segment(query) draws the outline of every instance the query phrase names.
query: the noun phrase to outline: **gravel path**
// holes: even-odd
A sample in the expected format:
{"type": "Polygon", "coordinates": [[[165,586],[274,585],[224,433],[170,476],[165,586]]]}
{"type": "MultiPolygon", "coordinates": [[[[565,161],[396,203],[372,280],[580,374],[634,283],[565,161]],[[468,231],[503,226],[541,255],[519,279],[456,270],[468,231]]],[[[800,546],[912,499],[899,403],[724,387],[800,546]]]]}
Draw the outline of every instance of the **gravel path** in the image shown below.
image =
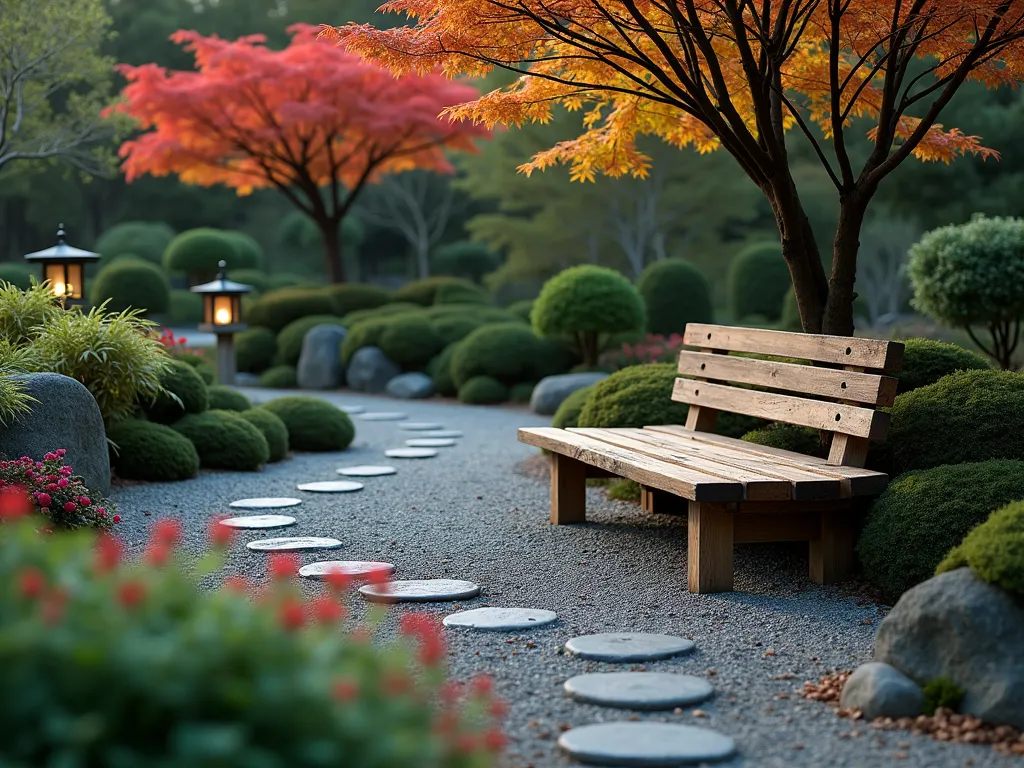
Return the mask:
{"type": "MultiPolygon", "coordinates": [[[[386,460],[382,452],[415,435],[398,429],[399,422],[356,422],[356,442],[343,454],[301,454],[257,474],[206,472],[193,482],[128,486],[113,491],[122,516],[121,534],[137,549],[153,519],[173,515],[185,521],[188,548],[201,548],[209,519],[229,511],[228,502],[246,496],[297,496],[305,503],[284,512],[298,517],[298,525],[276,532],[240,531],[228,565],[229,571],[265,581],[265,555],[245,550],[244,543],[267,535],[333,536],[344,542],[341,550],[302,554],[303,563],[323,559],[387,560],[399,566],[396,578],[455,578],[472,580],[483,586],[483,596],[463,603],[412,606],[442,616],[459,609],[489,605],[543,608],[556,611],[561,619],[551,626],[516,635],[447,629],[454,677],[488,672],[511,707],[506,729],[512,741],[504,764],[510,768],[570,766],[554,745],[562,729],[596,722],[637,718],[709,726],[735,738],[740,754],[730,765],[762,768],[800,766],[864,767],[898,765],[938,768],[949,766],[1021,766],[1022,760],[1000,756],[988,747],[944,744],[902,732],[881,732],[837,718],[826,706],[801,699],[793,690],[829,669],[851,667],[869,658],[879,615],[877,605],[833,588],[819,588],[806,577],[806,546],[752,545],[736,549],[736,593],[694,596],[686,591],[685,524],[681,518],[645,516],[633,505],[607,500],[597,488],[589,491],[588,524],[558,527],[548,525],[548,486],[514,469],[535,450],[516,441],[517,427],[544,425],[548,421],[522,410],[334,394],[324,396],[337,404],[406,412],[415,421],[435,421],[466,434],[455,446],[428,460],[386,460]],[[574,635],[613,631],[646,631],[681,635],[695,640],[698,649],[688,656],[630,668],[708,676],[717,694],[697,711],[633,714],[567,701],[561,688],[564,680],[575,674],[624,668],[565,657],[559,650],[574,635]],[[294,489],[297,482],[338,479],[337,466],[372,463],[396,465],[398,475],[360,479],[367,488],[351,495],[305,494],[294,489]]],[[[256,402],[278,393],[245,389],[256,402]]]]}

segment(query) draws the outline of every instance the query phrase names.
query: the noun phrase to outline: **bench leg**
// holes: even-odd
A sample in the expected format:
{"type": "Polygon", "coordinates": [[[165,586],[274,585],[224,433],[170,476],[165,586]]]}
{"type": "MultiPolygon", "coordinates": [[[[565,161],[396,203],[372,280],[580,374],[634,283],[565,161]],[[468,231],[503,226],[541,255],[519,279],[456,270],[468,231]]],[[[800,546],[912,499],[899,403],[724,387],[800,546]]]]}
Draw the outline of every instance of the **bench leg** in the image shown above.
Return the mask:
{"type": "Polygon", "coordinates": [[[672,515],[686,514],[686,500],[665,491],[641,485],[641,507],[644,512],[648,513],[672,515]]]}
{"type": "Polygon", "coordinates": [[[830,584],[838,582],[846,576],[852,566],[854,555],[854,514],[848,510],[821,512],[821,531],[820,538],[810,542],[810,575],[812,580],[819,584],[830,584]]]}
{"type": "Polygon", "coordinates": [[[551,523],[555,525],[585,522],[586,498],[586,464],[570,457],[552,452],[550,456],[551,501],[551,523]]]}
{"type": "Polygon", "coordinates": [[[733,591],[733,565],[734,521],[733,514],[727,511],[725,504],[701,503],[690,501],[688,505],[688,588],[691,593],[709,593],[733,591]]]}

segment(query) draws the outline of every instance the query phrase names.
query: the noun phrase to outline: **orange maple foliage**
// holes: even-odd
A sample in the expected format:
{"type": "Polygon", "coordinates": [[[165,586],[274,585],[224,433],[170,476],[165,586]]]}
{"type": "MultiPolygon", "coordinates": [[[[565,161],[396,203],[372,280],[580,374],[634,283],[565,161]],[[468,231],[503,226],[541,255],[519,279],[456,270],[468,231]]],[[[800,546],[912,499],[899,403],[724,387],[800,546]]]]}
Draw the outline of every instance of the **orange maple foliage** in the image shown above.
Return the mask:
{"type": "Polygon", "coordinates": [[[554,103],[584,112],[582,135],[541,152],[520,169],[527,173],[557,164],[568,164],[574,179],[591,181],[596,174],[645,176],[652,161],[636,148],[636,136],[654,134],[670,144],[705,152],[724,147],[766,195],[777,220],[805,329],[850,334],[858,236],[867,205],[882,179],[908,157],[947,162],[962,154],[996,157],[977,137],[938,124],[938,115],[965,80],[974,79],[993,85],[1018,83],[1024,74],[1024,0],[516,0],[390,0],[382,10],[407,13],[415,24],[381,31],[366,24],[324,29],[327,36],[400,74],[440,67],[449,75],[484,75],[496,66],[524,73],[512,84],[449,110],[448,114],[488,126],[549,120],[554,103]],[[842,208],[830,275],[825,273],[788,164],[784,134],[795,129],[805,134],[835,185],[842,208]],[[871,153],[861,166],[852,161],[844,129],[858,119],[865,123],[871,153]]]}
{"type": "Polygon", "coordinates": [[[263,36],[254,35],[230,41],[179,30],[171,38],[196,56],[196,71],[168,71],[154,64],[118,67],[128,81],[116,110],[132,116],[146,132],[121,146],[124,171],[129,182],[147,173],[156,176],[175,174],[186,183],[208,186],[223,184],[244,195],[260,188],[275,187],[316,222],[322,233],[330,277],[337,283],[343,279],[338,227],[364,185],[388,174],[414,169],[453,172],[445,150],[474,151],[476,139],[489,137],[487,128],[439,116],[444,109],[479,96],[477,90],[430,71],[396,76],[380,67],[318,39],[317,27],[297,24],[289,29],[293,42],[281,52],[265,48],[263,36]]]}

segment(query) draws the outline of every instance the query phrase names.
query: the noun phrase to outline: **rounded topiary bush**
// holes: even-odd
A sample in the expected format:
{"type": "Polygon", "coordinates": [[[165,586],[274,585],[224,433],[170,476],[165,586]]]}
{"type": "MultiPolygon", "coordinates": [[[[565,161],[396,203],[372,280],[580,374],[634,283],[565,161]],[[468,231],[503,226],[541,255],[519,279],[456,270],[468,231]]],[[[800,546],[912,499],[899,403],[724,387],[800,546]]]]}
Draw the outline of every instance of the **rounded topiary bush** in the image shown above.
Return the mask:
{"type": "Polygon", "coordinates": [[[267,291],[277,290],[287,288],[300,287],[307,286],[311,282],[309,278],[300,274],[286,273],[275,273],[268,276],[268,282],[267,291]]]}
{"type": "Polygon", "coordinates": [[[119,312],[128,309],[139,309],[148,314],[158,314],[166,312],[170,306],[170,286],[167,276],[158,265],[139,259],[124,259],[112,263],[100,270],[92,285],[92,301],[95,306],[109,300],[107,307],[111,311],[119,312]]]}
{"type": "Polygon", "coordinates": [[[452,377],[452,359],[458,344],[454,343],[445,347],[428,365],[428,370],[433,382],[435,390],[439,395],[446,397],[452,397],[457,394],[458,388],[452,377]]]}
{"type": "Polygon", "coordinates": [[[567,428],[579,426],[580,414],[594,390],[596,385],[590,385],[575,391],[563,400],[557,409],[552,419],[552,426],[558,428],[567,428]]]}
{"type": "Polygon", "coordinates": [[[591,394],[579,415],[578,426],[603,428],[626,427],[636,428],[651,425],[685,423],[689,406],[671,401],[671,395],[677,374],[675,365],[667,363],[656,363],[628,367],[617,372],[595,384],[591,394]]]}
{"type": "Polygon", "coordinates": [[[0,265],[0,282],[12,284],[22,290],[28,290],[31,286],[33,276],[38,277],[38,269],[33,269],[25,262],[2,262],[0,265]]]}
{"type": "Polygon", "coordinates": [[[348,327],[348,332],[341,344],[340,351],[342,361],[344,365],[348,365],[353,355],[362,347],[379,346],[380,339],[390,325],[392,318],[384,317],[385,318],[367,319],[348,327]]]}
{"type": "Polygon", "coordinates": [[[426,318],[413,315],[397,317],[390,321],[379,336],[378,344],[387,357],[394,361],[404,370],[420,370],[445,347],[445,341],[426,318]]]}
{"type": "Polygon", "coordinates": [[[459,389],[472,378],[478,376],[488,376],[508,384],[532,379],[540,349],[539,341],[527,325],[505,323],[484,326],[471,333],[457,345],[452,355],[451,368],[452,379],[459,389]]]}
{"type": "Polygon", "coordinates": [[[236,362],[238,371],[259,374],[273,365],[277,351],[277,339],[272,331],[266,328],[256,327],[247,329],[235,336],[236,362]]]}
{"type": "Polygon", "coordinates": [[[493,298],[481,288],[473,286],[458,284],[450,284],[439,287],[435,295],[434,306],[440,307],[449,306],[493,306],[493,298]]]}
{"type": "Polygon", "coordinates": [[[285,389],[297,387],[297,372],[295,366],[285,365],[278,365],[270,368],[261,373],[259,379],[259,386],[267,388],[278,389],[285,389]]]}
{"type": "Polygon", "coordinates": [[[527,323],[531,323],[531,315],[535,300],[529,299],[515,302],[507,307],[507,311],[519,317],[527,323]]]}
{"type": "Polygon", "coordinates": [[[770,321],[777,321],[781,315],[785,297],[792,284],[788,268],[783,258],[781,244],[773,242],[756,244],[746,247],[736,255],[730,266],[727,281],[730,310],[735,320],[740,321],[751,316],[761,316],[770,321]]]}
{"type": "Polygon", "coordinates": [[[104,231],[95,244],[95,249],[101,256],[101,263],[105,264],[122,254],[134,254],[151,263],[159,265],[166,249],[175,236],[174,230],[166,223],[156,222],[131,221],[117,224],[104,231]]]}
{"type": "Polygon", "coordinates": [[[243,284],[252,286],[256,293],[261,294],[271,289],[271,279],[266,273],[259,269],[245,268],[240,269],[233,269],[228,271],[228,278],[233,281],[243,284]]]}
{"type": "Polygon", "coordinates": [[[520,382],[509,387],[509,400],[514,403],[529,403],[531,399],[533,391],[537,382],[520,382]]]}
{"type": "Polygon", "coordinates": [[[411,282],[399,288],[394,294],[392,298],[394,302],[406,302],[426,307],[435,304],[438,290],[445,286],[460,286],[464,289],[476,293],[482,293],[481,288],[468,281],[457,277],[447,276],[437,276],[411,282]]]}
{"type": "Polygon", "coordinates": [[[1024,599],[1024,502],[1016,501],[995,511],[981,524],[969,532],[961,544],[952,550],[939,565],[936,572],[941,573],[963,567],[970,567],[976,576],[1020,599],[1024,599]]]}
{"type": "Polygon", "coordinates": [[[742,435],[744,441],[812,456],[823,456],[824,452],[822,449],[819,431],[810,428],[782,423],[772,423],[765,427],[753,430],[742,435]]]}
{"type": "Polygon", "coordinates": [[[637,287],[646,308],[646,329],[648,333],[666,335],[683,332],[687,323],[713,323],[713,312],[710,283],[695,265],[683,259],[669,259],[652,263],[646,268],[637,281],[637,287]]]}
{"type": "Polygon", "coordinates": [[[585,365],[589,367],[596,366],[603,341],[611,334],[643,330],[646,320],[643,301],[637,290],[622,274],[610,269],[588,265],[582,265],[565,270],[547,281],[535,303],[531,315],[533,329],[539,337],[567,337],[575,342],[585,365]]]}
{"type": "Polygon", "coordinates": [[[247,260],[236,247],[234,239],[227,233],[221,230],[210,228],[197,228],[180,233],[170,241],[163,255],[163,266],[168,272],[188,274],[193,282],[201,282],[211,279],[217,274],[219,261],[225,261],[229,269],[246,268],[257,268],[258,264],[247,260]]]}
{"type": "Polygon", "coordinates": [[[1024,498],[1024,461],[995,460],[991,461],[941,466],[907,473],[894,479],[884,493],[874,501],[857,545],[857,551],[868,578],[894,599],[908,589],[931,577],[952,548],[959,544],[974,527],[988,519],[993,511],[1012,501],[1024,498]]]}
{"type": "Polygon", "coordinates": [[[249,422],[261,432],[268,444],[269,454],[268,463],[278,463],[286,457],[289,447],[287,427],[279,417],[267,410],[260,408],[251,408],[239,413],[240,417],[249,422]]]}
{"type": "Polygon", "coordinates": [[[346,327],[351,327],[366,320],[390,318],[402,314],[413,312],[420,313],[424,312],[423,307],[407,302],[394,302],[372,309],[357,310],[346,314],[343,318],[346,327]]]}
{"type": "Polygon", "coordinates": [[[202,297],[187,290],[177,289],[171,289],[169,297],[168,315],[171,323],[175,325],[191,325],[203,322],[203,304],[202,297]]]}
{"type": "Polygon", "coordinates": [[[954,344],[921,338],[910,338],[902,341],[905,348],[903,361],[900,371],[892,375],[898,379],[898,393],[908,392],[935,383],[945,376],[959,370],[988,370],[992,368],[988,360],[980,355],[954,344]]]}
{"type": "Polygon", "coordinates": [[[253,404],[245,395],[230,387],[221,385],[208,386],[209,409],[239,412],[246,411],[252,408],[253,404]]]}
{"type": "Polygon", "coordinates": [[[383,288],[373,285],[346,283],[328,286],[325,290],[332,298],[335,304],[335,315],[344,316],[351,312],[376,308],[386,305],[391,299],[391,293],[383,288]]]}
{"type": "Polygon", "coordinates": [[[436,332],[444,341],[446,345],[460,341],[486,323],[469,313],[461,313],[457,315],[446,315],[431,321],[432,326],[436,332]]]}
{"type": "Polygon", "coordinates": [[[304,396],[289,396],[274,399],[260,406],[279,417],[287,427],[290,447],[294,450],[315,452],[345,450],[354,438],[356,430],[351,420],[345,412],[325,401],[317,398],[304,396]]]}
{"type": "Polygon", "coordinates": [[[248,322],[252,325],[264,327],[278,333],[293,321],[310,316],[334,316],[335,304],[330,294],[320,289],[286,288],[272,291],[263,295],[250,306],[247,315],[248,322]]]}
{"type": "Polygon", "coordinates": [[[172,360],[167,372],[161,377],[161,385],[165,390],[151,403],[142,403],[143,409],[151,421],[168,424],[176,421],[185,415],[199,413],[207,410],[209,401],[207,384],[193,366],[180,360],[172,360]]]}
{"type": "Polygon", "coordinates": [[[605,371],[600,365],[589,365],[580,362],[580,356],[570,343],[566,340],[561,338],[538,339],[538,351],[534,360],[533,373],[533,378],[539,380],[548,376],[577,372],[605,371]]]}
{"type": "Polygon", "coordinates": [[[479,375],[471,378],[460,386],[458,392],[459,401],[468,404],[500,404],[508,401],[510,394],[509,388],[502,382],[490,376],[479,375]]]}
{"type": "Polygon", "coordinates": [[[434,274],[455,276],[480,283],[485,275],[495,270],[500,264],[500,258],[485,243],[465,240],[448,243],[437,248],[431,258],[431,267],[434,274]]]}
{"type": "Polygon", "coordinates": [[[328,325],[343,326],[342,318],[332,315],[312,315],[292,321],[278,333],[276,341],[276,363],[296,366],[300,357],[304,339],[307,333],[315,327],[321,325],[328,325]]]}
{"type": "Polygon", "coordinates": [[[256,471],[269,460],[269,446],[261,431],[237,413],[223,410],[209,410],[202,413],[188,415],[173,424],[172,429],[188,438],[194,445],[199,456],[201,466],[206,468],[239,471],[256,471]]]}
{"type": "Polygon", "coordinates": [[[238,269],[253,270],[259,270],[262,265],[264,255],[262,247],[254,238],[246,233],[235,230],[229,230],[224,233],[231,241],[238,255],[238,269]]]}
{"type": "Polygon", "coordinates": [[[164,425],[142,420],[127,420],[116,423],[107,429],[107,437],[112,444],[110,450],[111,469],[122,479],[161,482],[181,481],[194,477],[199,470],[200,460],[194,445],[186,438],[174,430],[164,425]]]}

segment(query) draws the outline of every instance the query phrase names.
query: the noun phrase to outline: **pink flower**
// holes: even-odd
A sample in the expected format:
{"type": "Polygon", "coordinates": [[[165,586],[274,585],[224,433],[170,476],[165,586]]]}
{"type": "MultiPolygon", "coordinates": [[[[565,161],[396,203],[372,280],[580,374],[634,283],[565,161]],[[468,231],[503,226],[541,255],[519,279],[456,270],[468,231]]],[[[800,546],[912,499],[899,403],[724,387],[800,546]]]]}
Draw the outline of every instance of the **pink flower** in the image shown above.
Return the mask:
{"type": "Polygon", "coordinates": [[[65,478],[61,478],[57,483],[57,485],[61,488],[65,488],[67,487],[69,483],[67,479],[65,478]]]}
{"type": "Polygon", "coordinates": [[[64,504],[63,508],[65,512],[73,512],[77,509],[77,505],[73,502],[70,501],[64,504]]]}
{"type": "Polygon", "coordinates": [[[90,498],[83,496],[79,497],[78,501],[82,506],[87,507],[91,505],[90,498]]]}
{"type": "Polygon", "coordinates": [[[51,504],[52,499],[50,495],[46,493],[40,493],[36,495],[36,500],[38,504],[42,507],[47,507],[51,504]]]}
{"type": "Polygon", "coordinates": [[[119,515],[114,515],[113,520],[115,524],[119,523],[121,520],[121,516],[119,515]]]}

